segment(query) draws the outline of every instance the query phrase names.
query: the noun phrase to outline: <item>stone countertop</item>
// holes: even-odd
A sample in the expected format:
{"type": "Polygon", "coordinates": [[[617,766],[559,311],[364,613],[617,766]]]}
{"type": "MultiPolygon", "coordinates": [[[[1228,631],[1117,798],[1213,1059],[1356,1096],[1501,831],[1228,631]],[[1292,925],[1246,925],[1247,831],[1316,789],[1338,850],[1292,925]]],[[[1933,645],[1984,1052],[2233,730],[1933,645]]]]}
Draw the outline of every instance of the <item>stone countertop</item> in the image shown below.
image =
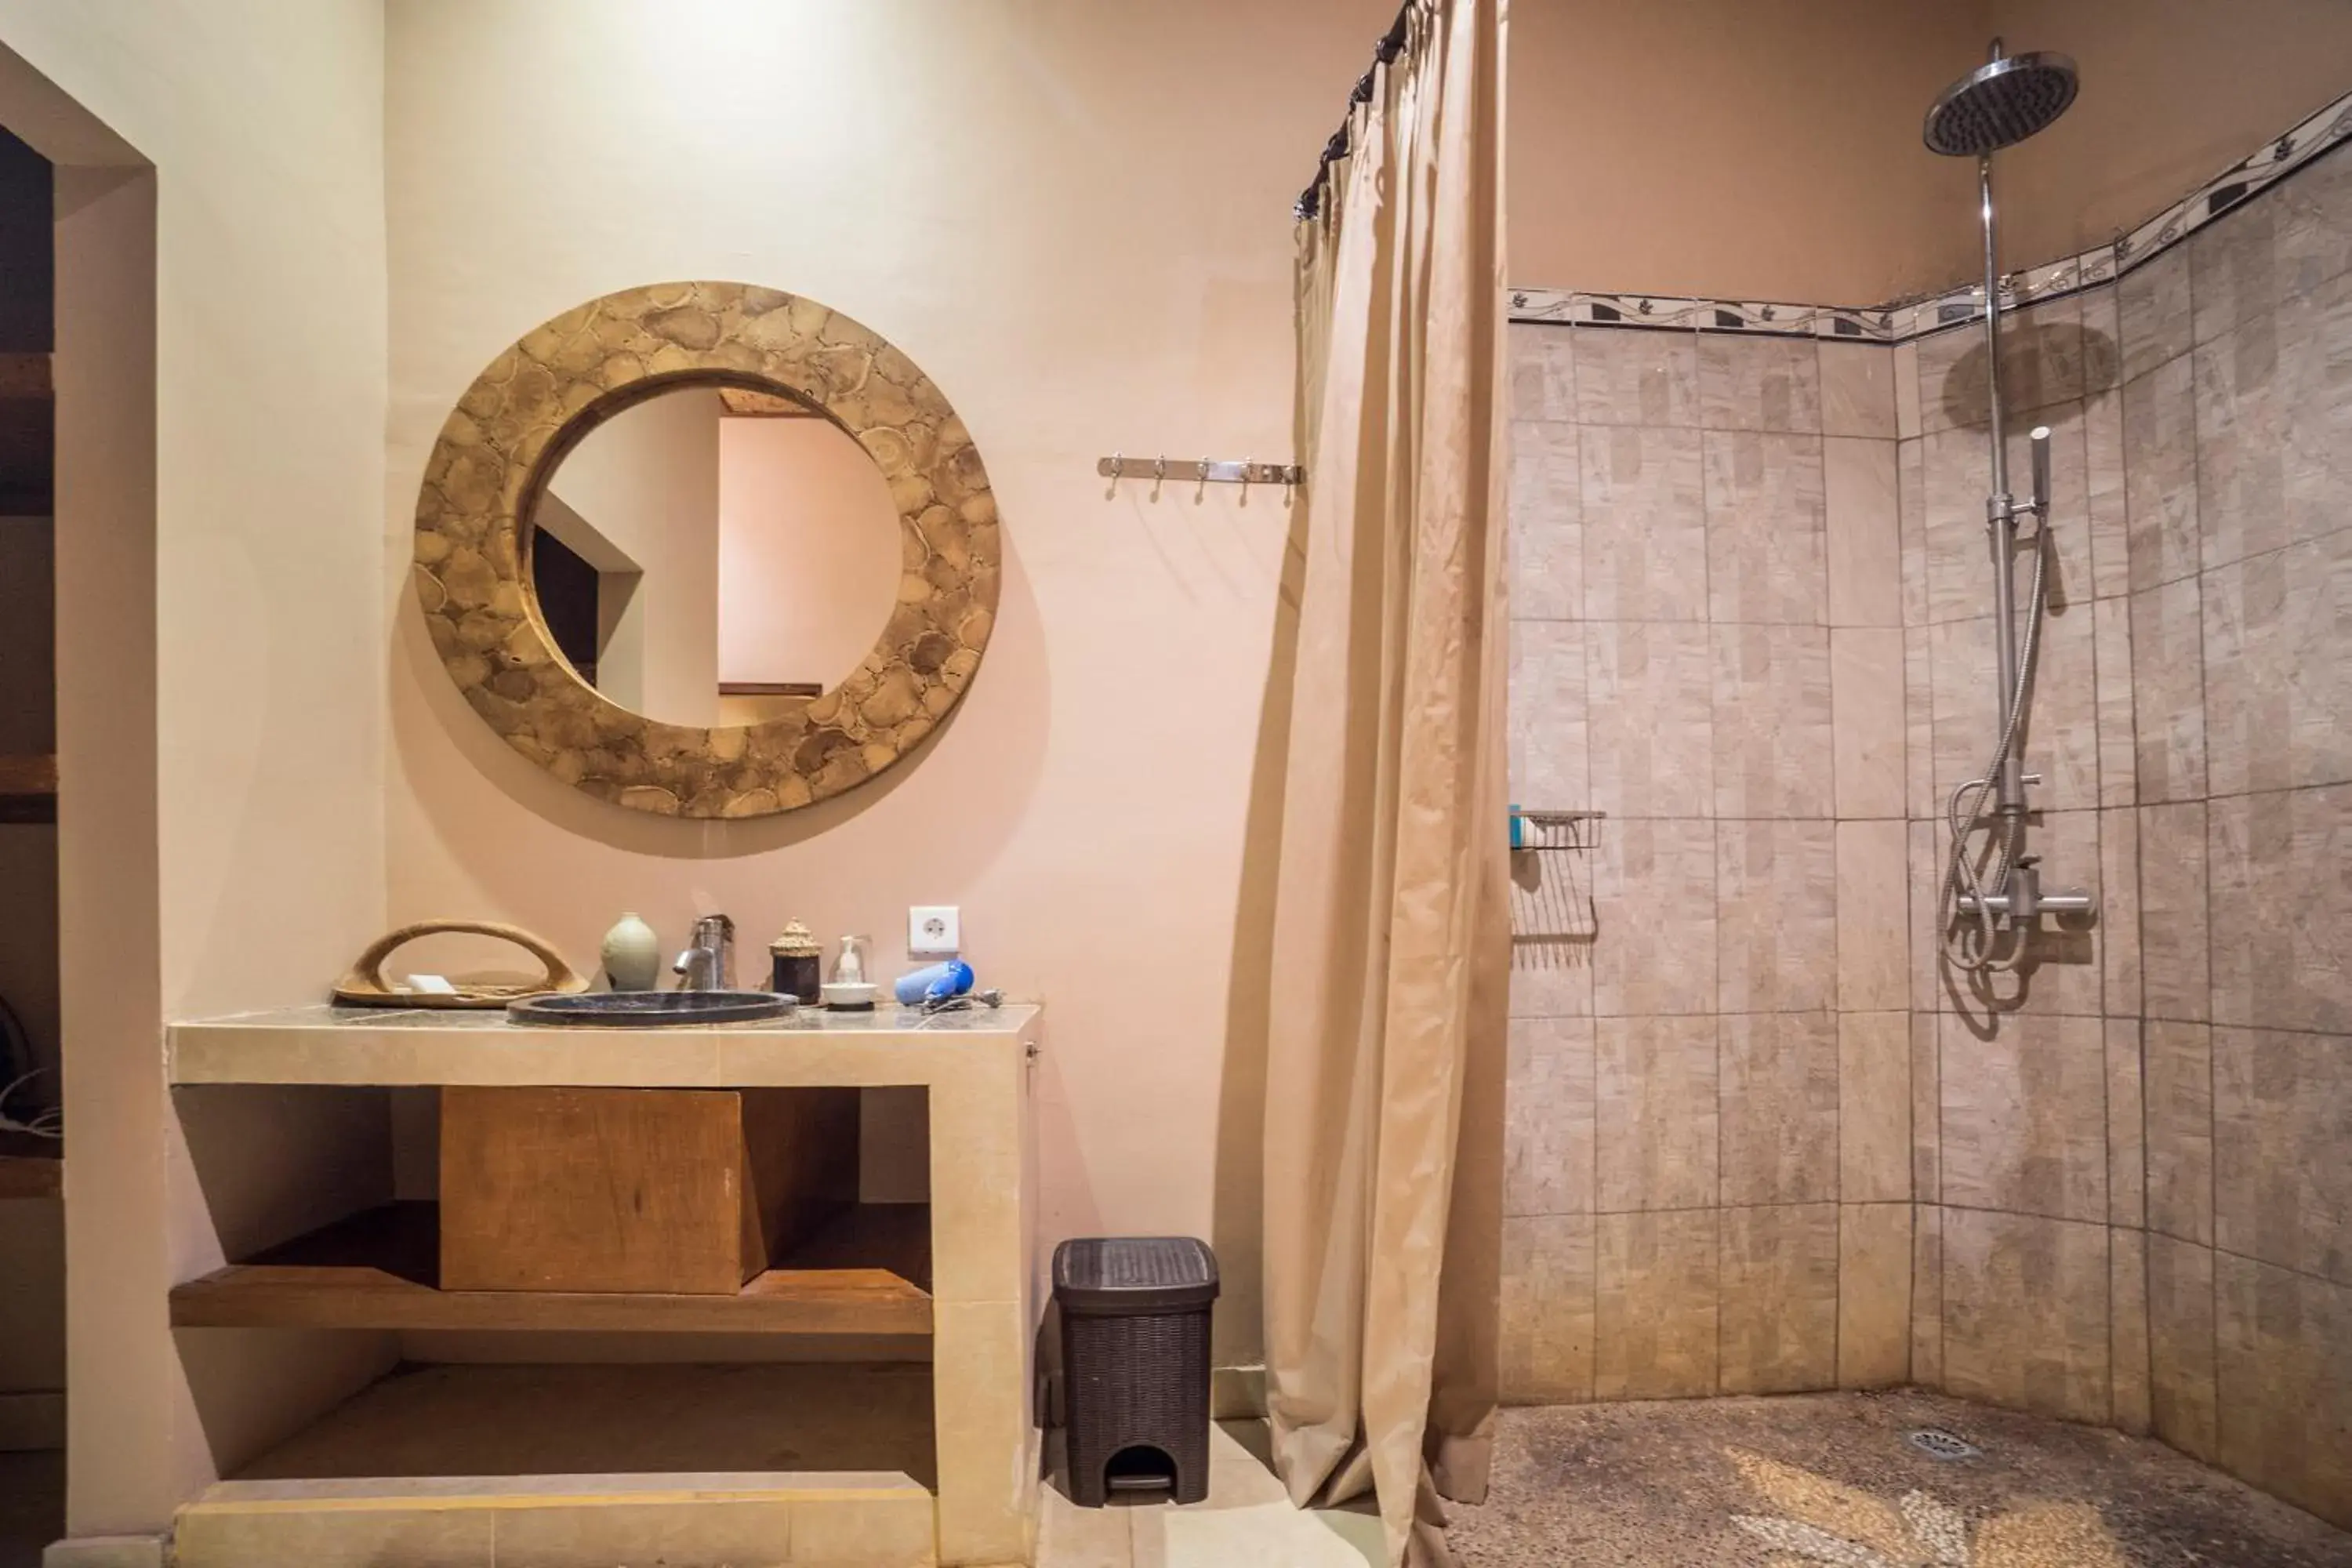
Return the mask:
{"type": "Polygon", "coordinates": [[[294,1083],[353,1085],[537,1084],[663,1087],[929,1083],[953,1070],[956,1060],[1034,1048],[1043,1008],[1030,1003],[930,1015],[890,1005],[862,1015],[803,1008],[779,1018],[725,1024],[634,1027],[562,1026],[514,1023],[502,1009],[356,1008],[320,1004],[178,1022],[166,1030],[173,1083],[294,1083]]]}

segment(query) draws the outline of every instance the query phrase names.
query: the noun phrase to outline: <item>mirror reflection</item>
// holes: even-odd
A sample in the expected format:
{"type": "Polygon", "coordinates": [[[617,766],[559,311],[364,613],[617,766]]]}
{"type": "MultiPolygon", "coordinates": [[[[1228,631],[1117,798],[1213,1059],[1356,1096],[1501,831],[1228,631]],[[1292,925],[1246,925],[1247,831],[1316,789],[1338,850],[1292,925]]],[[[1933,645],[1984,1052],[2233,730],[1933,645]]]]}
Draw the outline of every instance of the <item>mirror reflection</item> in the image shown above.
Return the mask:
{"type": "Polygon", "coordinates": [[[823,416],[779,395],[689,384],[628,406],[596,426],[564,456],[547,481],[529,521],[530,582],[552,640],[582,679],[616,704],[653,720],[698,728],[763,721],[835,686],[858,667],[885,626],[896,598],[901,552],[898,518],[883,475],[854,438],[823,416]]]}

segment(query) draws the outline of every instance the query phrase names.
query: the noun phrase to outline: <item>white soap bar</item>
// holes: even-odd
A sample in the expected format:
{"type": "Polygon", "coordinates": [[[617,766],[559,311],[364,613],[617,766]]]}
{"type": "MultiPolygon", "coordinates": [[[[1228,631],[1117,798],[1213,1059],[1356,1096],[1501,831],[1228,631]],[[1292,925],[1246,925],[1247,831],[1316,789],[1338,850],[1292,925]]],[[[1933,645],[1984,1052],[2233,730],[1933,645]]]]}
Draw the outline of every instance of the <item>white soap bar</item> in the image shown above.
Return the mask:
{"type": "Polygon", "coordinates": [[[437,994],[456,994],[457,988],[445,977],[436,974],[411,974],[406,977],[406,989],[412,992],[437,994]]]}

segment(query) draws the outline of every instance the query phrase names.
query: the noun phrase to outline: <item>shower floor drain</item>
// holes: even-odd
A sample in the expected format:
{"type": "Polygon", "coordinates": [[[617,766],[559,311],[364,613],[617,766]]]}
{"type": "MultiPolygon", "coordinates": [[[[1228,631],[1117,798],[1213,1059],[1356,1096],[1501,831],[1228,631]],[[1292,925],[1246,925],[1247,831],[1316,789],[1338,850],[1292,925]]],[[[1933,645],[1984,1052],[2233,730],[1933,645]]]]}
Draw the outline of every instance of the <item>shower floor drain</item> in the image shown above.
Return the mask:
{"type": "Polygon", "coordinates": [[[1909,1434],[1908,1440],[1911,1445],[1932,1458],[1941,1461],[1960,1461],[1979,1457],[1981,1451],[1979,1447],[1950,1433],[1938,1429],[1920,1429],[1909,1434]]]}

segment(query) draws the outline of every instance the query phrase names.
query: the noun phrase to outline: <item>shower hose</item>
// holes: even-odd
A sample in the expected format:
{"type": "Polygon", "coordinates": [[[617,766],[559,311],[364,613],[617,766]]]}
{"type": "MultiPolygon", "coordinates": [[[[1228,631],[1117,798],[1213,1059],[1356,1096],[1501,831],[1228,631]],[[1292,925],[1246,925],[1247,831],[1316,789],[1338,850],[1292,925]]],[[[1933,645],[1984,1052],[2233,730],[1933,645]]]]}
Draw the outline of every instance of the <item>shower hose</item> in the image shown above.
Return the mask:
{"type": "MultiPolygon", "coordinates": [[[[2004,706],[1997,747],[1982,776],[1957,786],[1947,802],[1951,845],[1949,864],[1943,886],[1941,921],[1943,949],[1949,963],[1966,972],[1979,974],[2015,968],[2023,953],[2022,941],[2001,952],[1999,925],[1985,899],[2006,892],[2022,833],[2022,814],[2010,811],[1985,816],[1984,807],[2016,746],[2028,710],[2046,608],[2049,531],[2046,518],[2038,518],[2032,544],[2035,557],[2028,600],[2027,625],[2012,690],[2000,694],[2004,706]],[[1971,851],[1971,841],[1979,830],[1988,841],[1981,866],[1971,851]]],[[[1995,626],[1995,636],[2011,636],[2011,627],[1995,626]]]]}

